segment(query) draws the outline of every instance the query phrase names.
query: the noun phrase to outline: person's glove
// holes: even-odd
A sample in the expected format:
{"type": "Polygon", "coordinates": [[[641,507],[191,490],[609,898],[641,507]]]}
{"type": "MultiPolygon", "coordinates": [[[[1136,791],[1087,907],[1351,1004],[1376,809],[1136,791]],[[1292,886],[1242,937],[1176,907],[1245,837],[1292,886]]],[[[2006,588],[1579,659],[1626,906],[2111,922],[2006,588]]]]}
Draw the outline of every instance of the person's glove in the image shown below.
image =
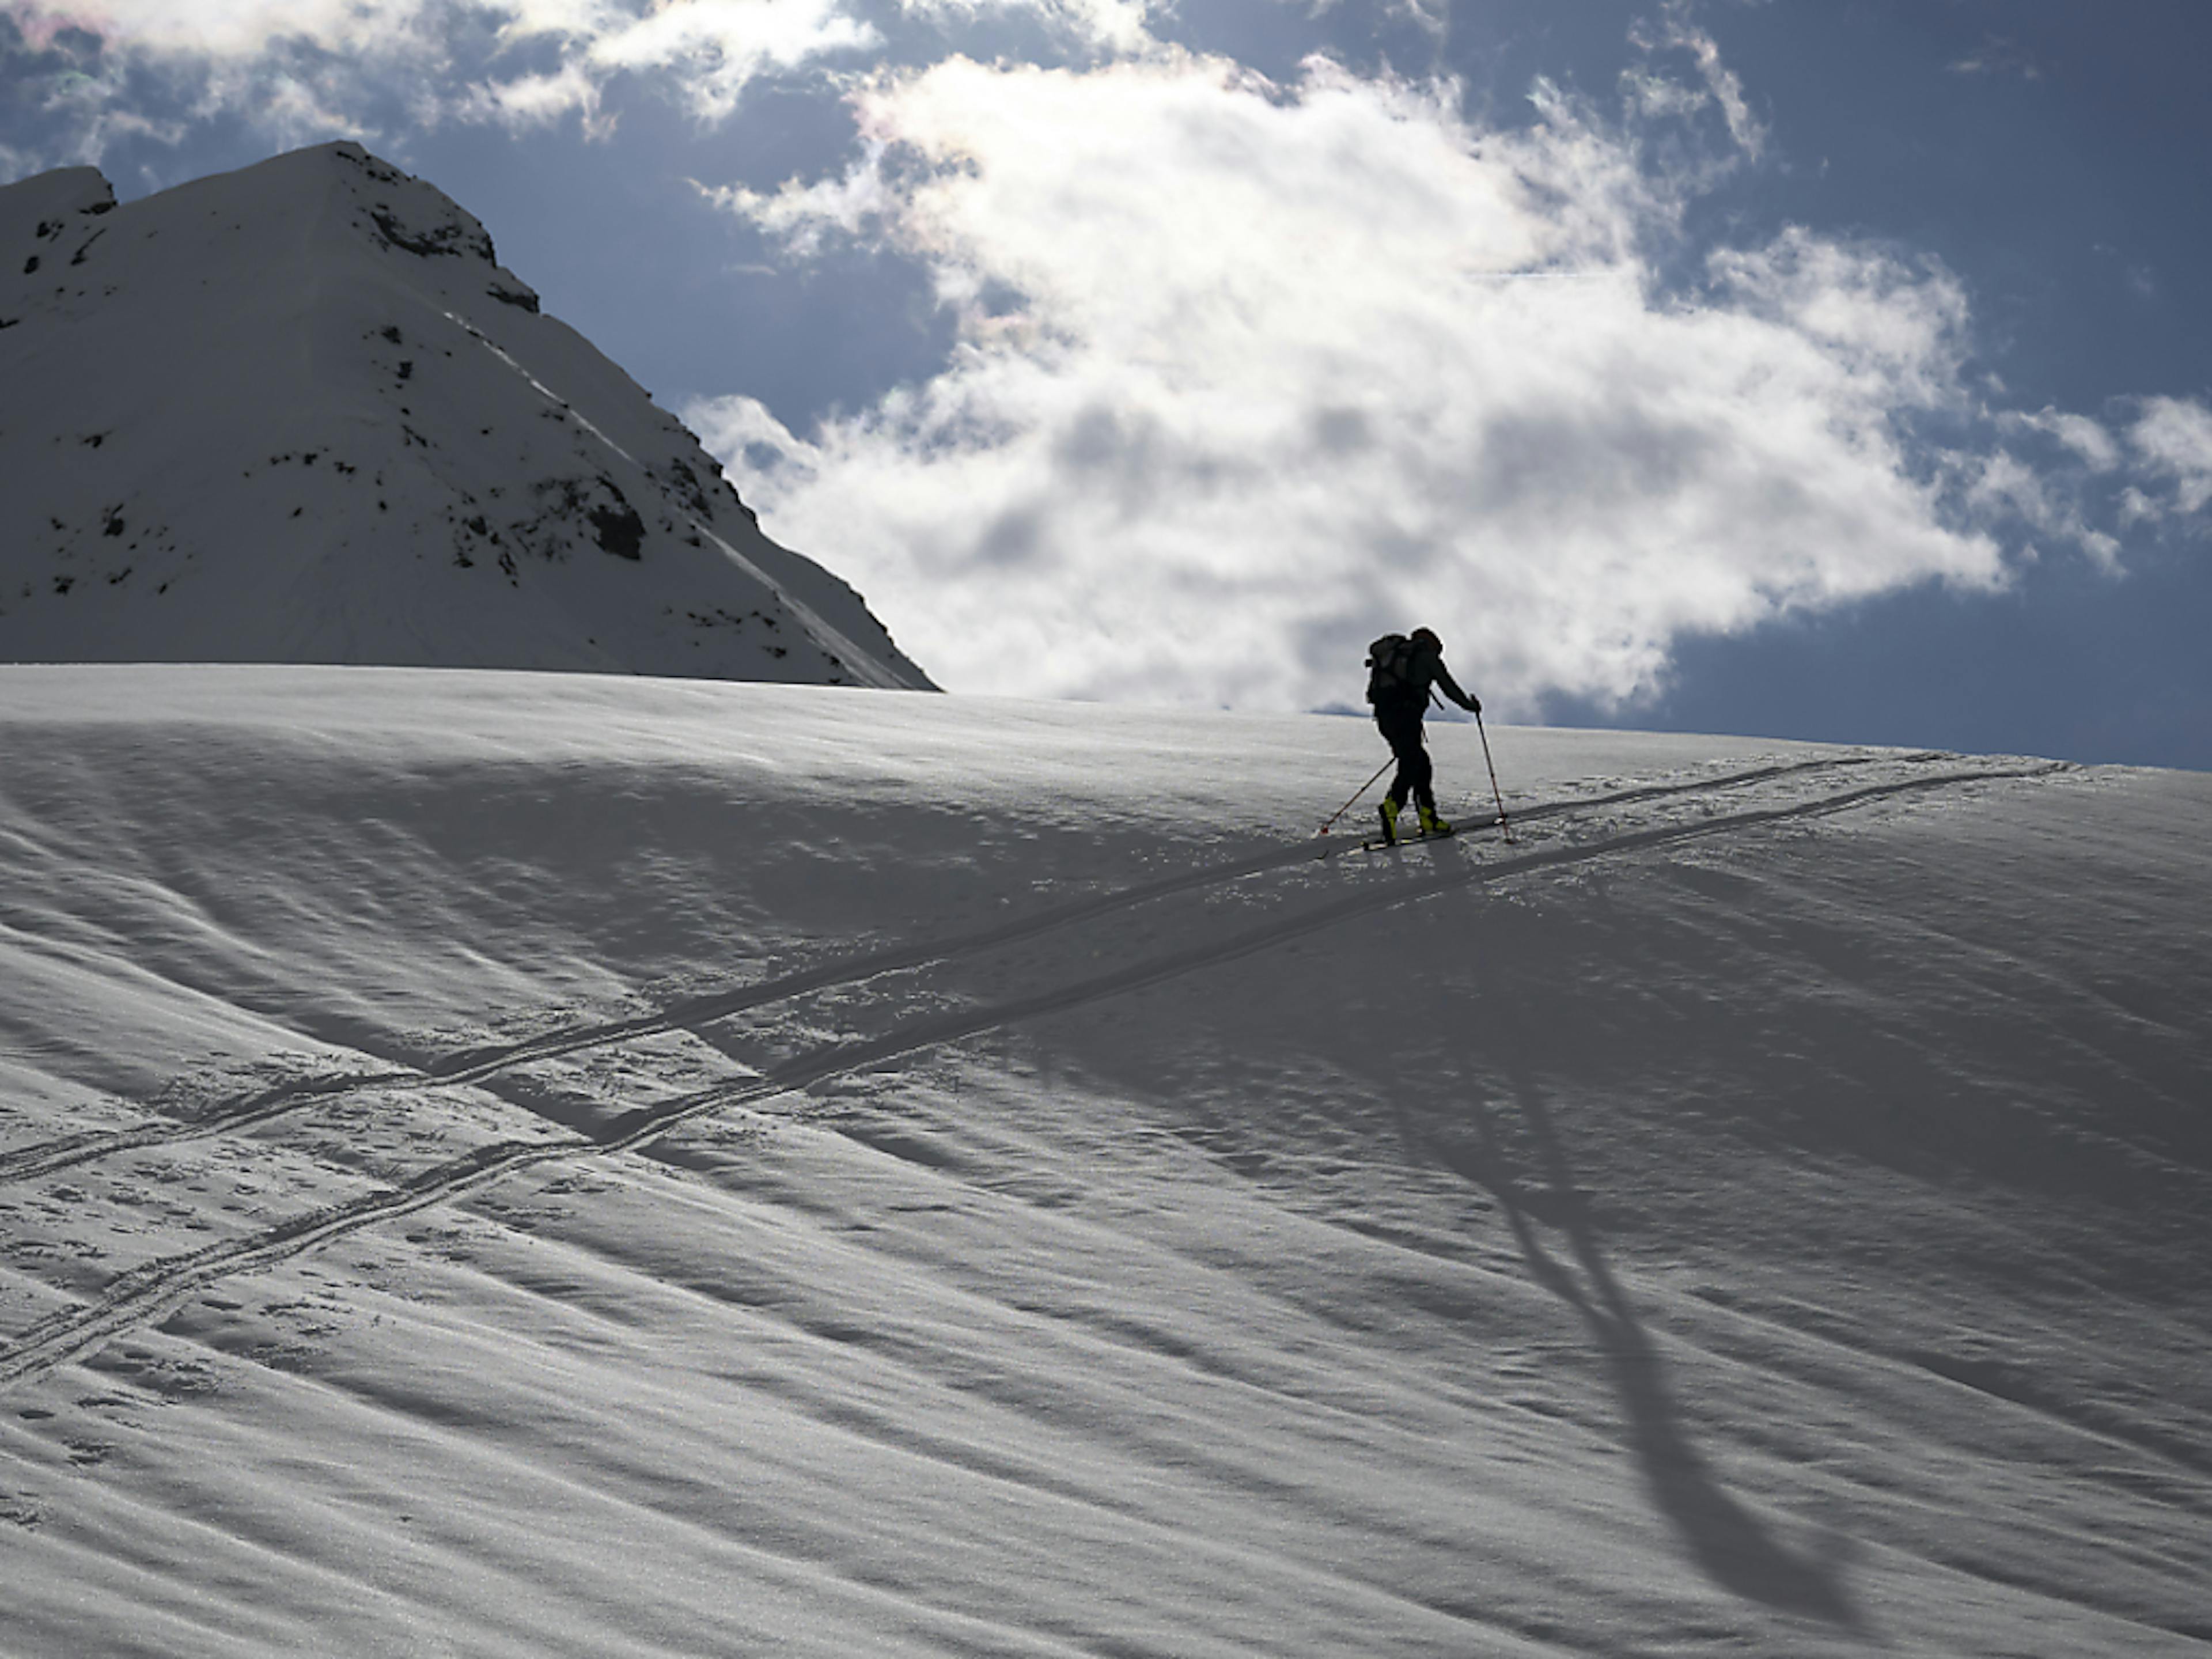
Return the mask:
{"type": "Polygon", "coordinates": [[[1470,695],[1468,701],[1468,707],[1471,712],[1479,717],[1482,711],[1482,706],[1479,698],[1470,695]]]}

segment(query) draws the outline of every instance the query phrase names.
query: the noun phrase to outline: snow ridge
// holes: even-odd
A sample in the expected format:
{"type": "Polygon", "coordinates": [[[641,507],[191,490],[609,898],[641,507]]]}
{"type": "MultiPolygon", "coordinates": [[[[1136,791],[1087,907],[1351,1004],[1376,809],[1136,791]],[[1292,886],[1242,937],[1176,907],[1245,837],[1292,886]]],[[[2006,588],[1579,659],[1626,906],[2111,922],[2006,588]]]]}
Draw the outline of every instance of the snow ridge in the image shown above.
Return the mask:
{"type": "Polygon", "coordinates": [[[524,667],[921,688],[929,684],[844,582],[766,538],[694,436],[574,332],[542,313],[536,293],[501,265],[482,223],[434,190],[346,143],[299,152],[121,206],[95,170],[66,168],[0,190],[0,659],[27,660],[233,660],[524,667]]]}
{"type": "MultiPolygon", "coordinates": [[[[1862,785],[1845,791],[1558,843],[1503,860],[1466,863],[1294,911],[1234,936],[1173,951],[1074,983],[1013,999],[907,1020],[881,1037],[832,1043],[737,1085],[723,1084],[607,1117],[580,1131],[492,1143],[343,1205],[120,1275],[94,1304],[57,1312],[0,1349],[0,1388],[41,1375],[228,1275],[268,1267],[344,1234],[447,1201],[512,1172],[583,1152],[609,1155],[637,1150],[675,1129],[885,1062],[1230,963],[1346,921],[1450,890],[1492,884],[1529,873],[1843,811],[1868,802],[1966,786],[2036,779],[2076,769],[2063,762],[2022,765],[1948,767],[1862,785]]],[[[1288,856],[1216,865],[1181,878],[1116,892],[960,941],[836,964],[684,1006],[682,1014],[565,1032],[487,1056],[479,1051],[429,1064],[416,1079],[384,1073],[307,1079],[171,1131],[156,1130],[21,1149],[0,1160],[0,1182],[33,1178],[98,1156],[262,1124],[290,1108],[362,1088],[480,1083],[517,1064],[705,1023],[808,992],[861,983],[894,970],[957,959],[1161,896],[1349,849],[1353,843],[1294,847],[1288,856]]],[[[1850,757],[1691,783],[1620,792],[1634,800],[1670,794],[1710,794],[1793,773],[1868,763],[1869,757],[1850,757]]],[[[1526,823],[1608,805],[1608,801],[1545,803],[1515,816],[1526,823]]]]}
{"type": "MultiPolygon", "coordinates": [[[[960,937],[873,951],[730,988],[690,995],[638,1018],[568,1024],[513,1042],[475,1046],[410,1066],[304,1078],[212,1103],[189,1120],[116,1132],[77,1133],[0,1152],[0,1182],[30,1180],[113,1154],[258,1126],[304,1106],[368,1088],[454,1086],[479,1083],[519,1066],[696,1026],[799,996],[967,957],[1173,896],[1213,888],[1253,875],[1360,850],[1357,840],[1271,842],[1252,855],[1206,862],[1155,881],[1114,888],[960,937]]],[[[1934,751],[1902,755],[1842,755],[1768,764],[1716,776],[1632,787],[1582,798],[1539,802],[1515,810],[1516,822],[1533,823],[1681,796],[1708,796],[1775,780],[1876,764],[1922,765],[1949,758],[1934,751]]],[[[1537,853],[1508,866],[1485,866],[1485,880],[1561,861],[1559,854],[1537,853]]],[[[1735,815],[1699,826],[1657,831],[1662,842],[1747,821],[1735,815]]],[[[1875,794],[1957,781],[1955,775],[1873,786],[1875,794]]],[[[1609,840],[1568,850],[1567,860],[1631,843],[1609,840]]],[[[1496,827],[1495,814],[1464,819],[1466,832],[1496,827]]],[[[1862,791],[1838,799],[1855,803],[1862,791]]]]}
{"type": "MultiPolygon", "coordinates": [[[[213,1103],[188,1121],[117,1132],[79,1133],[0,1152],[0,1182],[33,1179],[112,1154],[258,1126],[299,1108],[366,1088],[453,1086],[480,1083],[515,1066],[703,1024],[798,996],[967,957],[1166,897],[1213,888],[1251,875],[1360,850],[1358,841],[1271,842],[1253,855],[1203,863],[1186,872],[1049,908],[969,935],[867,953],[729,989],[689,996],[637,1018],[573,1024],[509,1043],[472,1047],[410,1068],[362,1071],[299,1079],[213,1103]]],[[[1933,751],[1900,756],[1845,755],[1771,764],[1688,781],[1648,785],[1578,799],[1541,802],[1516,809],[1515,821],[1532,823],[1685,795],[1705,796],[1778,779],[1874,764],[1922,765],[1948,758],[1933,751]]],[[[1939,774],[1928,778],[1887,783],[1834,799],[1845,805],[1863,797],[1954,782],[1963,775],[1939,774]]],[[[1656,830],[1657,844],[1762,819],[1734,815],[1701,825],[1656,830]]],[[[1510,865],[1485,866],[1483,880],[1562,862],[1557,852],[1532,854],[1510,865]]],[[[1585,854],[1644,844],[1632,836],[1568,849],[1565,861],[1578,861],[1585,854]]],[[[1464,819],[1466,832],[1496,827],[1495,814],[1464,819]]],[[[2017,774],[2030,777],[2049,769],[2038,766],[2017,774]]],[[[1808,809],[1779,808],[1782,817],[1808,809]]]]}

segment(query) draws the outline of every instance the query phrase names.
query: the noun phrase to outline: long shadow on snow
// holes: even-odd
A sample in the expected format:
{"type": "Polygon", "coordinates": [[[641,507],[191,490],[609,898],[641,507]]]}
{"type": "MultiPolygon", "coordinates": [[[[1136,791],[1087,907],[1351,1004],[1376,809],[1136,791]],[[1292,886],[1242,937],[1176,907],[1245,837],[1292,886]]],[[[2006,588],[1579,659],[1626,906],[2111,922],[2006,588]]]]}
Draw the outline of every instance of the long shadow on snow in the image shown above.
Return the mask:
{"type": "Polygon", "coordinates": [[[1477,1097],[1473,1110],[1483,1139],[1479,1149],[1454,1145],[1401,1119],[1407,1137],[1451,1171],[1495,1198],[1534,1278],[1580,1314],[1610,1364],[1631,1440],[1655,1501],[1707,1577],[1730,1592],[1787,1613],[1814,1617],[1856,1631],[1864,1629],[1836,1565],[1794,1553],[1725,1490],[1686,1435],[1662,1359],[1604,1256],[1557,1131],[1534,1083],[1516,1067],[1512,1074],[1520,1115],[1540,1151],[1543,1185],[1532,1188],[1505,1148],[1489,1109],[1477,1097]],[[1583,1277],[1548,1251],[1535,1229],[1539,1219],[1565,1232],[1583,1277]]]}

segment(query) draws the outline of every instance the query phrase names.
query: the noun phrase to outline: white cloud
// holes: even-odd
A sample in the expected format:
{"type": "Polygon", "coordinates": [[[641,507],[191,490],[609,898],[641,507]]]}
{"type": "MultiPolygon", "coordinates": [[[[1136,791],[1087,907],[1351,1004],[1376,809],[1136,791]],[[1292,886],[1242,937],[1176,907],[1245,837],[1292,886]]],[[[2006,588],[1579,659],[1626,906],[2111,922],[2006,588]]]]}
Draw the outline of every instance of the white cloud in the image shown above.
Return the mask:
{"type": "Polygon", "coordinates": [[[435,100],[421,112],[427,125],[449,113],[467,121],[522,129],[541,126],[575,112],[588,130],[597,133],[605,131],[600,112],[599,82],[583,63],[571,60],[552,72],[516,76],[504,80],[487,79],[471,83],[448,97],[441,107],[435,100]]]}
{"type": "Polygon", "coordinates": [[[1148,0],[897,0],[900,9],[908,15],[950,25],[1019,13],[1036,18],[1059,38],[1114,53],[1132,55],[1156,45],[1148,26],[1152,7],[1148,0]]]}
{"type": "Polygon", "coordinates": [[[873,30],[845,10],[843,0],[4,0],[0,9],[39,46],[73,28],[102,40],[102,73],[77,78],[72,95],[86,110],[76,147],[82,159],[96,160],[102,136],[100,106],[131,96],[131,71],[147,67],[190,85],[185,98],[196,114],[240,113],[284,143],[300,136],[311,113],[314,137],[362,133],[360,113],[376,94],[403,87],[416,118],[486,120],[525,129],[575,112],[592,121],[607,80],[621,73],[651,75],[703,122],[726,118],[747,86],[764,73],[878,44],[873,30]],[[459,62],[454,43],[465,37],[493,52],[489,66],[459,62]]]}
{"type": "Polygon", "coordinates": [[[1705,90],[1698,94],[1665,76],[1645,70],[1632,70],[1628,78],[1633,98],[1646,113],[1682,114],[1702,105],[1707,98],[1719,106],[1733,142],[1750,161],[1759,160],[1769,137],[1765,125],[1753,114],[1739,76],[1723,63],[1715,38],[1692,22],[1688,0],[1666,0],[1656,19],[1632,26],[1630,39],[1648,53],[1676,51],[1686,53],[1697,67],[1705,90]]]}
{"type": "MultiPolygon", "coordinates": [[[[2142,472],[2172,486],[2172,509],[2188,515],[2202,512],[2212,500],[2212,409],[2193,399],[2156,397],[2143,400],[2142,414],[2129,429],[2128,437],[2142,472]]],[[[2164,517],[2169,509],[2137,490],[2138,517],[2164,517]]]]}
{"type": "MultiPolygon", "coordinates": [[[[1526,712],[1547,691],[1626,699],[1661,682],[1674,641],[1927,580],[1999,584],[2006,565],[1956,475],[1915,464],[1901,426],[1920,414],[1960,410],[1965,296],[1942,269],[1802,233],[1717,257],[1702,294],[1659,292],[1646,248],[1667,244],[1681,187],[1644,162],[1633,134],[1607,129],[1546,88],[1533,130],[1482,132],[1462,120],[1454,88],[1310,65],[1298,86],[1275,87],[1220,61],[1168,53],[1085,74],[956,61],[877,81],[856,99],[869,150],[843,179],[723,200],[799,246],[842,234],[879,240],[928,265],[961,330],[947,370],[802,438],[742,398],[690,410],[775,532],[857,580],[935,674],[958,689],[1301,707],[1357,697],[1359,646],[1383,628],[1427,620],[1487,698],[1526,712]]],[[[1985,504],[2015,513],[2022,492],[1990,484],[1985,504]]]]}
{"type": "Polygon", "coordinates": [[[838,0],[663,0],[642,15],[608,21],[589,31],[586,59],[595,76],[625,70],[672,75],[682,87],[696,114],[708,121],[724,118],[734,109],[745,87],[767,70],[791,68],[825,53],[865,48],[877,40],[873,30],[843,13],[838,0]]]}
{"type": "Polygon", "coordinates": [[[2008,451],[2000,449],[1986,453],[1954,458],[1965,499],[1978,517],[1988,521],[2010,520],[2049,539],[2080,548],[2105,574],[2121,574],[2121,547],[2117,539],[2087,523],[2078,495],[2008,451]]]}
{"type": "Polygon", "coordinates": [[[1985,33],[1982,45],[1976,51],[1947,66],[1951,73],[1971,76],[2016,76],[2031,82],[2042,80],[2044,72],[2027,51],[2016,40],[1993,33],[1985,33]]]}
{"type": "Polygon", "coordinates": [[[419,0],[84,0],[80,3],[51,3],[49,0],[13,0],[4,8],[35,46],[46,44],[64,28],[82,31],[110,42],[210,57],[252,56],[283,40],[313,40],[337,50],[365,51],[412,31],[424,8],[419,0]]]}
{"type": "Polygon", "coordinates": [[[2117,470],[2124,462],[2119,444],[2104,426],[2089,417],[2047,407],[2038,413],[2008,412],[1999,416],[1999,426],[2010,430],[2036,430],[2055,439],[2092,472],[2106,473],[2117,470]]]}

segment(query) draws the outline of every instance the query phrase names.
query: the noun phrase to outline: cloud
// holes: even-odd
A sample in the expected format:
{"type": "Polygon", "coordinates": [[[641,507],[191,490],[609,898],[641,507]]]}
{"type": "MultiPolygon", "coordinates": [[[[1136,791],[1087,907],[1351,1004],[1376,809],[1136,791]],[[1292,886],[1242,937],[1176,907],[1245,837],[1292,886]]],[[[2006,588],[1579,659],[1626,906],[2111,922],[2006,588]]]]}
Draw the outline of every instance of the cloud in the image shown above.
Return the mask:
{"type": "MultiPolygon", "coordinates": [[[[2005,449],[1954,459],[1965,501],[1977,516],[1988,522],[2011,521],[2055,543],[2079,548],[2105,574],[2117,576],[2122,573],[2121,546],[2117,538],[2089,524],[2079,493],[2005,449]]],[[[2035,556],[2032,546],[2023,556],[2035,556]]]]}
{"type": "Polygon", "coordinates": [[[1688,0],[1665,0],[1656,20],[1640,21],[1632,27],[1630,40],[1647,53],[1686,52],[1696,66],[1702,85],[1701,92],[1648,70],[1631,71],[1629,81],[1636,100],[1646,113],[1684,114],[1710,100],[1720,108],[1733,143],[1748,160],[1758,161],[1769,138],[1765,126],[1753,113],[1739,76],[1723,63],[1715,38],[1692,22],[1688,0]]]}
{"type": "Polygon", "coordinates": [[[2043,70],[2026,48],[2015,40],[1993,33],[1986,33],[1981,45],[1973,52],[1948,65],[1950,73],[1970,76],[2016,76],[2031,82],[2043,79],[2043,70]]]}
{"type": "Polygon", "coordinates": [[[281,143],[337,133],[372,137],[368,112],[398,99],[417,123],[470,119],[526,129],[573,114],[596,121],[605,85],[618,75],[647,76],[703,123],[726,118],[748,86],[764,74],[878,44],[875,32],[837,0],[109,0],[65,5],[50,0],[0,0],[0,10],[35,52],[66,39],[88,46],[47,100],[71,118],[67,159],[97,161],[123,112],[143,104],[150,76],[189,121],[225,113],[242,118],[281,143]]]}
{"type": "Polygon", "coordinates": [[[2007,412],[1999,416],[1999,426],[2011,431],[2037,431],[2052,437],[2093,473],[2108,473],[2122,466],[2124,458],[2119,443],[2102,424],[2089,417],[2047,407],[2038,413],[2007,412]]]}
{"type": "Polygon", "coordinates": [[[2193,399],[2154,397],[2142,400],[2142,412],[2128,430],[2128,440],[2141,473],[2171,488],[2171,502],[2161,502],[2138,489],[2130,501],[2136,517],[2154,518],[2202,513],[2212,501],[2212,409],[2193,399]]]}
{"type": "Polygon", "coordinates": [[[580,37],[589,41],[583,59],[595,76],[622,71],[657,73],[675,78],[696,116],[708,120],[723,119],[734,109],[745,87],[770,69],[790,69],[823,54],[863,49],[876,43],[875,31],[843,12],[837,0],[670,0],[635,18],[620,15],[580,37]]]}
{"type": "Polygon", "coordinates": [[[897,0],[899,9],[907,15],[933,21],[947,27],[1021,15],[1042,22],[1049,33],[1061,40],[1112,54],[1133,55],[1157,45],[1148,27],[1153,6],[1146,0],[897,0]]]}
{"type": "Polygon", "coordinates": [[[1276,85],[1218,59],[1164,52],[1085,73],[957,61],[878,78],[854,98],[866,151],[842,178],[719,199],[802,251],[845,238],[888,246],[927,266],[960,329],[945,372],[800,435],[741,397],[690,409],[775,532],[856,579],[939,678],[961,690],[1305,708],[1356,698],[1360,647],[1383,628],[1432,623],[1487,698],[1529,714],[1551,693],[1630,700],[1662,684],[1674,642],[1931,580],[1986,588],[2008,578],[1989,516],[2063,515],[2012,474],[1979,474],[1911,438],[1916,422],[1973,418],[1961,380],[1969,312],[1961,287],[1940,264],[1802,232],[1716,255],[1690,292],[1661,286],[1686,187],[1647,155],[1639,128],[1615,128],[1541,82],[1534,126],[1492,132],[1463,119],[1455,88],[1310,64],[1296,85],[1276,85]]]}
{"type": "Polygon", "coordinates": [[[33,46],[44,46],[67,30],[113,43],[131,43],[161,50],[216,57],[249,56],[282,40],[313,40],[336,49],[363,50],[413,28],[424,8],[415,0],[89,0],[76,4],[46,3],[43,0],[13,0],[4,9],[33,46]]]}

